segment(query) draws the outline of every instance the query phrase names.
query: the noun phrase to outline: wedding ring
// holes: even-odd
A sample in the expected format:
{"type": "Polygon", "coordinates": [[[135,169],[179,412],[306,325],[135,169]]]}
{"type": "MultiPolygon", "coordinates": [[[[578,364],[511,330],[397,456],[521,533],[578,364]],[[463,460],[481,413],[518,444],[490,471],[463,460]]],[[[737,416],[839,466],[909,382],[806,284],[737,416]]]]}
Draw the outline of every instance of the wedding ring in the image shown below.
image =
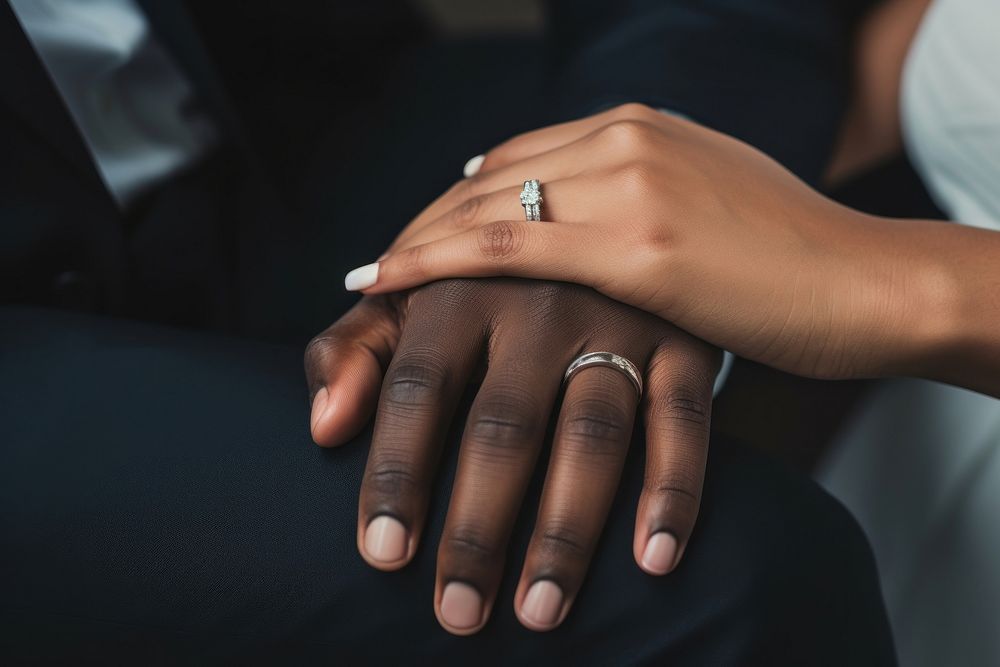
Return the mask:
{"type": "Polygon", "coordinates": [[[629,360],[619,355],[608,352],[592,352],[580,355],[568,366],[563,379],[563,385],[567,384],[573,375],[586,368],[596,366],[601,366],[613,368],[625,374],[634,386],[639,398],[641,398],[643,391],[643,384],[642,377],[636,365],[629,360]]]}
{"type": "Polygon", "coordinates": [[[541,205],[543,201],[540,190],[540,181],[536,179],[524,181],[523,189],[520,194],[520,200],[521,204],[524,208],[527,221],[541,221],[541,205]]]}

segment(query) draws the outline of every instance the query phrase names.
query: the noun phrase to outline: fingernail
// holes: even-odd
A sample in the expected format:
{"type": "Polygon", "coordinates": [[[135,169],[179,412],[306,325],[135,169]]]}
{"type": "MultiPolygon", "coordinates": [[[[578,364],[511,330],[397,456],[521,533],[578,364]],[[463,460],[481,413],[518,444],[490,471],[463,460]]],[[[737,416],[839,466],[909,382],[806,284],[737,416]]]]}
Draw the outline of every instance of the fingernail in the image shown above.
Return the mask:
{"type": "Polygon", "coordinates": [[[379,269],[379,263],[375,262],[355,269],[349,272],[345,278],[345,288],[349,291],[356,291],[365,289],[375,284],[377,280],[379,269]]]}
{"type": "Polygon", "coordinates": [[[677,553],[678,546],[676,538],[670,532],[657,532],[650,538],[644,551],[641,563],[644,569],[655,574],[665,574],[672,570],[677,553]]]}
{"type": "Polygon", "coordinates": [[[329,394],[326,387],[322,387],[316,394],[313,401],[310,420],[311,430],[315,431],[317,421],[323,414],[328,404],[329,394]]]}
{"type": "Polygon", "coordinates": [[[459,582],[451,582],[445,587],[440,605],[441,616],[446,623],[458,629],[470,628],[479,625],[482,619],[482,598],[476,589],[469,585],[459,582]]]}
{"type": "Polygon", "coordinates": [[[559,619],[563,603],[563,594],[558,585],[548,580],[541,580],[532,585],[527,594],[521,608],[521,613],[524,619],[535,625],[547,628],[554,625],[559,619]]]}
{"type": "Polygon", "coordinates": [[[485,155],[481,154],[469,159],[465,164],[463,170],[464,177],[470,177],[478,173],[485,159],[485,155]]]}
{"type": "Polygon", "coordinates": [[[404,527],[397,519],[383,515],[375,518],[369,523],[365,533],[364,542],[366,552],[373,559],[384,562],[394,562],[404,558],[407,552],[407,535],[404,527]]]}

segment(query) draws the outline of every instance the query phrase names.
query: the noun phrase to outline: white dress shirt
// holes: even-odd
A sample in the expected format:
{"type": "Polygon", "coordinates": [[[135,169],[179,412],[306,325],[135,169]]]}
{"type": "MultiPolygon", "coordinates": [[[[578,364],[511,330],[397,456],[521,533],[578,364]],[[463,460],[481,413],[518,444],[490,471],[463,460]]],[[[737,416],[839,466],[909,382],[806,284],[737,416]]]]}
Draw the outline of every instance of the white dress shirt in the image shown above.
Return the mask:
{"type": "Polygon", "coordinates": [[[92,155],[102,179],[120,206],[125,207],[148,188],[196,162],[215,143],[217,135],[209,118],[195,106],[192,86],[156,39],[141,8],[132,0],[9,0],[12,8],[55,84],[92,155]]]}

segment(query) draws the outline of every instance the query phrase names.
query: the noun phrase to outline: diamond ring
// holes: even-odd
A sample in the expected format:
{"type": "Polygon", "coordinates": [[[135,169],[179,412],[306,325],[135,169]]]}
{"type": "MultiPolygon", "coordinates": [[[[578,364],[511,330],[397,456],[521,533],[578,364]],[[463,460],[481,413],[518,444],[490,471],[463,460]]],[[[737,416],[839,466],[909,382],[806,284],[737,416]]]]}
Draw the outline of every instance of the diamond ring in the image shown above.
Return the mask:
{"type": "Polygon", "coordinates": [[[527,221],[541,221],[541,205],[543,201],[540,189],[540,183],[538,179],[531,179],[524,182],[523,188],[520,194],[520,200],[521,204],[524,208],[527,221]]]}

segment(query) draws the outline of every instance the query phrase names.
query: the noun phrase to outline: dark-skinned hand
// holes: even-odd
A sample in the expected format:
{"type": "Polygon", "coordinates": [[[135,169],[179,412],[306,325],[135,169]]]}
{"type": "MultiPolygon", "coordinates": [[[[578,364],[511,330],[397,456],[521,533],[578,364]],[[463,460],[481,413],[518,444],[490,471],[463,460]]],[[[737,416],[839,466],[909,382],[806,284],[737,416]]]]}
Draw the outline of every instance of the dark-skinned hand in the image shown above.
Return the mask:
{"type": "Polygon", "coordinates": [[[406,293],[365,298],[307,346],[305,365],[313,402],[311,432],[319,446],[337,446],[351,440],[375,414],[374,433],[360,492],[357,541],[362,557],[375,568],[388,571],[404,567],[414,556],[425,524],[431,486],[456,406],[472,380],[484,375],[465,425],[454,486],[438,551],[434,609],[441,626],[455,634],[473,634],[485,625],[496,602],[508,541],[554,412],[558,411],[552,450],[536,521],[513,602],[516,614],[524,626],[541,632],[558,626],[568,613],[582,583],[617,488],[638,408],[642,408],[647,437],[645,482],[637,511],[633,550],[637,564],[652,576],[669,573],[681,558],[697,517],[706,459],[713,380],[721,359],[719,351],[656,317],[576,285],[511,279],[443,280],[406,293]],[[633,361],[644,375],[645,389],[641,402],[626,374],[607,367],[588,368],[575,375],[562,393],[562,377],[569,363],[581,353],[611,351],[633,361]]]}

